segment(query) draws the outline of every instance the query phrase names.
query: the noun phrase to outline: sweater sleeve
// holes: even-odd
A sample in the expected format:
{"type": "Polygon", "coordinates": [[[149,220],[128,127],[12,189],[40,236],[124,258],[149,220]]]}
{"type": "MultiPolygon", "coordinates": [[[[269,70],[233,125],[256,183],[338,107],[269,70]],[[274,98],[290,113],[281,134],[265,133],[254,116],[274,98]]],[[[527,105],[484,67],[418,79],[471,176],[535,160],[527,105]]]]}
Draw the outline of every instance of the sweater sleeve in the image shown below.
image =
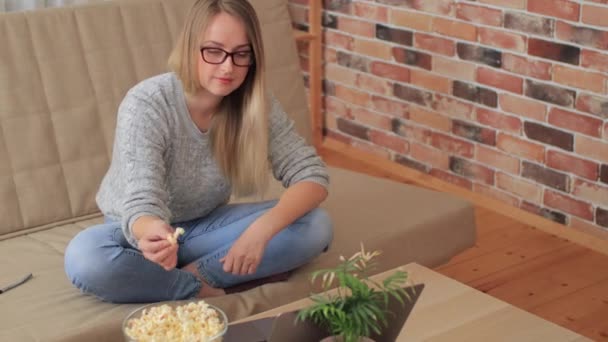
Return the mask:
{"type": "Polygon", "coordinates": [[[166,165],[163,157],[167,148],[167,141],[169,137],[167,119],[161,115],[161,110],[145,99],[132,94],[127,96],[119,108],[114,149],[114,153],[118,153],[119,168],[123,168],[120,173],[125,177],[125,186],[122,207],[122,226],[125,237],[133,246],[137,247],[137,242],[132,233],[133,224],[137,218],[146,215],[155,216],[169,222],[171,214],[167,204],[168,200],[168,194],[166,180],[166,165]]]}
{"type": "Polygon", "coordinates": [[[315,149],[307,143],[296,131],[294,125],[293,120],[289,119],[279,102],[275,98],[271,96],[270,101],[269,130],[270,128],[270,159],[274,176],[277,180],[281,181],[284,187],[288,187],[298,182],[303,180],[315,182],[327,188],[329,184],[329,176],[325,164],[317,154],[315,149]]]}

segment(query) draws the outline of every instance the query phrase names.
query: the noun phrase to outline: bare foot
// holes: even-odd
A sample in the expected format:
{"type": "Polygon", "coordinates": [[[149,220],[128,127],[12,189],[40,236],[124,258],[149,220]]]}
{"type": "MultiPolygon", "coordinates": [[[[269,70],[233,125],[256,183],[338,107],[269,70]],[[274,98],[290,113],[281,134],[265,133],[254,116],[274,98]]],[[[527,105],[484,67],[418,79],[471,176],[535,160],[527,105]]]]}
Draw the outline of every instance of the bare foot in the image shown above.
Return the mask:
{"type": "Polygon", "coordinates": [[[225,291],[220,288],[214,288],[209,285],[202,277],[193,263],[183,267],[182,270],[186,271],[194,275],[201,281],[202,285],[196,298],[205,298],[217,296],[225,295],[225,291]]]}

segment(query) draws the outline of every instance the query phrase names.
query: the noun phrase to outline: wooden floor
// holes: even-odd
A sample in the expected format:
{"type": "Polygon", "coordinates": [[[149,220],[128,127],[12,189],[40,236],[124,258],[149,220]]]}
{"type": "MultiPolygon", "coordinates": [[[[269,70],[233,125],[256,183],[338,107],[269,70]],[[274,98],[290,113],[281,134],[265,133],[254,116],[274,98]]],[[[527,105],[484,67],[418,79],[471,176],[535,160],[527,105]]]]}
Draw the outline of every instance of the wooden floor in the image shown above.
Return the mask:
{"type": "Polygon", "coordinates": [[[511,304],[597,341],[608,341],[608,256],[596,252],[484,209],[476,209],[478,237],[476,246],[453,258],[450,263],[435,269],[441,273],[511,304]]]}
{"type": "MultiPolygon", "coordinates": [[[[511,304],[597,341],[608,341],[608,256],[546,233],[486,209],[476,208],[478,238],[476,246],[455,257],[447,264],[435,269],[443,274],[511,304]]],[[[380,175],[367,167],[346,162],[342,157],[323,155],[328,164],[380,175]]]]}

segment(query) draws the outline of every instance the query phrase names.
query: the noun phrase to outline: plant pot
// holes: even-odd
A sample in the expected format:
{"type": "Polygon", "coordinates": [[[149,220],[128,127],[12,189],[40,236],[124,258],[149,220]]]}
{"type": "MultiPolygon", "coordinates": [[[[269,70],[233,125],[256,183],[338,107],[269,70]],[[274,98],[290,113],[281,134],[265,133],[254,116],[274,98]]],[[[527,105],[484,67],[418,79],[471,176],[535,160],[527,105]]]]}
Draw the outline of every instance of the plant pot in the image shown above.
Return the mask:
{"type": "MultiPolygon", "coordinates": [[[[343,338],[340,336],[329,336],[325,338],[324,338],[318,342],[343,342],[343,338]]],[[[358,341],[359,342],[375,342],[374,340],[368,337],[360,337],[358,341]]]]}

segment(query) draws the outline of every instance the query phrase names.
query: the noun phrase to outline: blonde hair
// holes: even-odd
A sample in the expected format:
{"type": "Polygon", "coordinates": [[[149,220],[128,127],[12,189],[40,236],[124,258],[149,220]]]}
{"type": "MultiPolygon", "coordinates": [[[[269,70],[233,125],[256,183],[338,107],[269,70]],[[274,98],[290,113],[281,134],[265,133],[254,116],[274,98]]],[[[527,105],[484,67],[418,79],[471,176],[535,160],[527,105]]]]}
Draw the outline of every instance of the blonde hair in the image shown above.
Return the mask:
{"type": "Polygon", "coordinates": [[[195,94],[202,89],[199,79],[197,69],[202,36],[212,18],[219,13],[226,13],[238,18],[243,22],[248,38],[253,50],[255,62],[249,68],[248,73],[242,85],[220,101],[218,112],[214,114],[210,130],[210,137],[213,154],[222,172],[231,182],[233,193],[238,196],[249,195],[266,188],[269,170],[268,151],[268,134],[267,101],[264,76],[264,56],[260,25],[254,9],[247,0],[198,0],[194,4],[187,17],[184,27],[168,60],[169,67],[180,79],[186,94],[195,94]]]}

